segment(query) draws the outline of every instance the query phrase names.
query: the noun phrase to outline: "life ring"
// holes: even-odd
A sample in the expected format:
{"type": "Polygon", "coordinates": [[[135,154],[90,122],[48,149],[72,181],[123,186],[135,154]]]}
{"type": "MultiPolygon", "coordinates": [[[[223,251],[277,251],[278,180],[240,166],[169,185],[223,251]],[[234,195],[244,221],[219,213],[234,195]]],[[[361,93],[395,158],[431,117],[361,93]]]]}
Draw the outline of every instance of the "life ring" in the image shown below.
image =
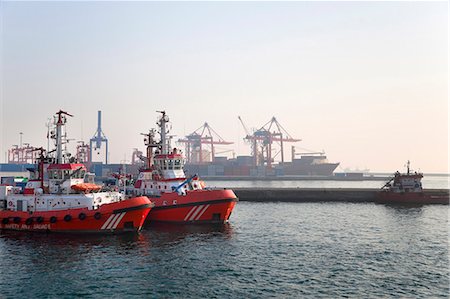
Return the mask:
{"type": "Polygon", "coordinates": [[[72,217],[72,216],[68,214],[64,216],[64,221],[68,222],[71,221],[72,217]]]}
{"type": "Polygon", "coordinates": [[[50,223],[56,223],[57,219],[57,217],[53,216],[51,217],[50,218],[50,223]]]}
{"type": "Polygon", "coordinates": [[[94,215],[94,217],[96,220],[100,220],[101,218],[101,213],[100,212],[96,212],[94,215]]]}
{"type": "Polygon", "coordinates": [[[81,220],[85,220],[86,218],[86,214],[84,213],[80,213],[78,216],[79,219],[81,220]]]}
{"type": "Polygon", "coordinates": [[[17,223],[16,224],[20,222],[21,220],[21,218],[19,217],[14,217],[13,221],[15,222],[13,223],[17,223]]]}
{"type": "Polygon", "coordinates": [[[13,202],[11,201],[9,201],[8,204],[9,206],[13,206],[13,202]]]}
{"type": "Polygon", "coordinates": [[[41,216],[39,216],[36,218],[36,222],[38,223],[42,223],[44,220],[45,219],[41,216]]]}
{"type": "Polygon", "coordinates": [[[25,223],[28,225],[34,224],[33,223],[33,218],[29,217],[31,218],[26,219],[25,223]]]}
{"type": "Polygon", "coordinates": [[[7,218],[3,218],[2,220],[2,224],[8,224],[9,223],[9,219],[7,218]]]}

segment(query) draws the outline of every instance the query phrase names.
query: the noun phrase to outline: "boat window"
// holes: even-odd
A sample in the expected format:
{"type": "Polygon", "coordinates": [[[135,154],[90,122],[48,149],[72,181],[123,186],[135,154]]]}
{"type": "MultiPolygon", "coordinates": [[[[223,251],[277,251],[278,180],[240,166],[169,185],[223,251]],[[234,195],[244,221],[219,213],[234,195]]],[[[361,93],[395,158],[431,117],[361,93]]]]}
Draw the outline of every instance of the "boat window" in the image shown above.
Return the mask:
{"type": "Polygon", "coordinates": [[[181,168],[181,164],[179,159],[175,160],[175,165],[174,169],[180,169],[181,168]]]}
{"type": "Polygon", "coordinates": [[[56,179],[62,179],[63,178],[62,175],[62,171],[61,170],[57,170],[55,171],[56,175],[55,174],[56,179]]]}
{"type": "Polygon", "coordinates": [[[168,169],[174,169],[174,164],[173,166],[174,162],[171,158],[169,161],[168,159],[168,169]]]}
{"type": "Polygon", "coordinates": [[[72,173],[72,171],[68,170],[64,170],[63,173],[63,178],[70,178],[70,176],[72,173]]]}
{"type": "Polygon", "coordinates": [[[167,168],[167,162],[165,159],[163,162],[163,168],[162,169],[166,170],[167,168]]]}

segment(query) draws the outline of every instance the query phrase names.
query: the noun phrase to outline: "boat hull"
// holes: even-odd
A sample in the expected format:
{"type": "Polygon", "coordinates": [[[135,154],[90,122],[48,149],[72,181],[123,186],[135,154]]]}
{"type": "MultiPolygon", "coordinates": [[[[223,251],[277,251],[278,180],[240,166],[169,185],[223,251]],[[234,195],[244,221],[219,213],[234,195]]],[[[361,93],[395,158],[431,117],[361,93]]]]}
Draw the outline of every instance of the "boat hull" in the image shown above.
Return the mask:
{"type": "Polygon", "coordinates": [[[377,194],[376,201],[378,203],[383,203],[406,204],[449,204],[449,197],[447,196],[426,194],[422,192],[398,192],[382,191],[377,194]]]}
{"type": "Polygon", "coordinates": [[[52,211],[37,211],[33,213],[17,211],[0,211],[0,230],[33,231],[55,232],[68,233],[111,233],[136,232],[141,229],[147,216],[153,205],[147,197],[141,196],[114,203],[105,204],[94,210],[88,210],[87,208],[52,211]]]}
{"type": "Polygon", "coordinates": [[[150,199],[156,206],[149,212],[148,221],[153,222],[180,223],[224,223],[228,221],[238,199],[232,190],[207,190],[200,190],[190,191],[185,195],[180,195],[176,193],[165,193],[160,197],[150,199]]]}

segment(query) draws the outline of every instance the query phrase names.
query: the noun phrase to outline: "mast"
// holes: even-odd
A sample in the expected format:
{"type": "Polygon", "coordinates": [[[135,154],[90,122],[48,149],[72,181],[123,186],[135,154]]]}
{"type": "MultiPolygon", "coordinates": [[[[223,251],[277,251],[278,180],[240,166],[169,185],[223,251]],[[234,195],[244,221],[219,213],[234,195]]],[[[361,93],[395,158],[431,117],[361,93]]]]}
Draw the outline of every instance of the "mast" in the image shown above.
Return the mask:
{"type": "Polygon", "coordinates": [[[150,129],[148,134],[141,133],[141,135],[144,135],[145,137],[144,141],[147,148],[146,147],[147,153],[146,152],[147,157],[147,169],[150,169],[153,164],[153,148],[159,147],[158,146],[158,145],[155,141],[155,131],[154,129],[150,129]]]}
{"type": "Polygon", "coordinates": [[[66,121],[66,117],[63,115],[72,116],[70,117],[74,116],[64,111],[61,110],[56,113],[58,116],[56,124],[56,164],[60,164],[63,163],[62,158],[62,126],[65,125],[66,121]]]}
{"type": "Polygon", "coordinates": [[[44,186],[44,162],[45,158],[44,154],[45,150],[41,147],[40,148],[36,148],[32,151],[37,151],[39,152],[39,156],[37,160],[38,162],[38,178],[41,184],[42,189],[44,186]]]}
{"type": "Polygon", "coordinates": [[[160,128],[161,144],[161,154],[168,154],[167,141],[167,135],[168,131],[167,130],[166,125],[169,121],[169,119],[165,111],[157,111],[157,112],[162,114],[157,124],[160,128]]]}

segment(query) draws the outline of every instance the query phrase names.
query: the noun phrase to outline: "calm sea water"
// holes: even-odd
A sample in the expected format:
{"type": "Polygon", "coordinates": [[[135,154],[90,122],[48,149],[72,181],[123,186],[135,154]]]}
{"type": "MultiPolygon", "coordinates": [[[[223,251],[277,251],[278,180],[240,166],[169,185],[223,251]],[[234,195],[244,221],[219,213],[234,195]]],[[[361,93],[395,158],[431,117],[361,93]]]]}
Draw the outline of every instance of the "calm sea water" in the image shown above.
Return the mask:
{"type": "Polygon", "coordinates": [[[449,250],[448,246],[449,226],[448,219],[449,207],[440,205],[408,207],[367,204],[332,203],[255,203],[239,202],[228,225],[210,226],[150,226],[138,235],[106,236],[64,236],[56,234],[0,233],[0,298],[72,298],[76,297],[113,298],[141,297],[150,298],[253,298],[346,297],[369,298],[389,297],[424,298],[449,297],[449,250]]]}

